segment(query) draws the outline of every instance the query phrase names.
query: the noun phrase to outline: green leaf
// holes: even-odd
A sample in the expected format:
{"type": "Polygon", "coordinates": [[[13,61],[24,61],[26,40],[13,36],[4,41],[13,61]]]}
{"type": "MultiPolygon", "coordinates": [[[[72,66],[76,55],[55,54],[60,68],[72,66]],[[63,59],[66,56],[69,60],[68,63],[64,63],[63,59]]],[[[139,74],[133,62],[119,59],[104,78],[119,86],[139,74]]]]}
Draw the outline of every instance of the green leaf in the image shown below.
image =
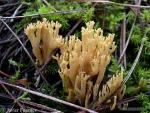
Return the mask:
{"type": "Polygon", "coordinates": [[[18,63],[15,61],[11,59],[8,60],[11,65],[18,66],[18,63]]]}

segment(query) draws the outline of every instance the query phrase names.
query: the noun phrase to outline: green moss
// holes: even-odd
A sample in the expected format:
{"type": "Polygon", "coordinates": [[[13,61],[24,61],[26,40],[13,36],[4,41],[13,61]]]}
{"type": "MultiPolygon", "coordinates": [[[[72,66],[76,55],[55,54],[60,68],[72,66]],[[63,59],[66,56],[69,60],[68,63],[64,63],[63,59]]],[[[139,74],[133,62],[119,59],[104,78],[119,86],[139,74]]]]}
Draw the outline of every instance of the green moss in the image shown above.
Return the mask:
{"type": "Polygon", "coordinates": [[[119,66],[116,58],[114,57],[113,58],[112,56],[111,61],[109,65],[108,68],[109,73],[113,75],[114,74],[117,72],[119,72],[121,70],[120,66],[119,66]]]}
{"type": "Polygon", "coordinates": [[[141,113],[149,113],[150,111],[150,98],[146,95],[142,93],[141,92],[138,96],[138,99],[140,103],[141,103],[143,107],[141,113]]]}
{"type": "MultiPolygon", "coordinates": [[[[84,22],[86,22],[92,19],[94,10],[91,5],[92,4],[86,3],[66,2],[49,2],[49,5],[47,6],[40,0],[35,0],[37,1],[30,2],[30,7],[29,5],[26,11],[25,11],[23,15],[25,16],[30,15],[36,14],[51,13],[55,13],[53,14],[48,14],[50,15],[44,16],[50,21],[57,21],[62,24],[62,29],[61,29],[63,32],[71,27],[70,24],[71,23],[78,20],[78,19],[82,18],[84,22]],[[82,12],[73,12],[65,14],[55,14],[56,13],[54,12],[60,11],[64,11],[66,10],[83,10],[86,12],[80,11],[82,12]]],[[[17,29],[19,29],[23,26],[25,26],[29,24],[30,22],[34,22],[32,20],[32,18],[28,17],[29,18],[24,18],[19,24],[18,26],[17,24],[17,29]]],[[[39,17],[43,17],[42,15],[39,17]]]]}
{"type": "Polygon", "coordinates": [[[149,11],[148,9],[144,9],[141,14],[141,17],[144,22],[149,23],[150,22],[150,18],[149,11]]]}

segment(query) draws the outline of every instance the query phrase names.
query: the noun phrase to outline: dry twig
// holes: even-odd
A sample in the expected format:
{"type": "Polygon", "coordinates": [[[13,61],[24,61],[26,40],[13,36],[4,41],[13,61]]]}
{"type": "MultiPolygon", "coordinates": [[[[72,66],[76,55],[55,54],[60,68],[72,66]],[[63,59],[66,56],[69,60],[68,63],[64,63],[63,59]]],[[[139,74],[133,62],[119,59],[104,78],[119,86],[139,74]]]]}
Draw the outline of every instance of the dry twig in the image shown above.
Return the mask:
{"type": "Polygon", "coordinates": [[[128,4],[118,3],[106,0],[84,0],[87,1],[94,2],[106,4],[112,4],[120,6],[129,7],[138,8],[142,8],[149,9],[150,7],[150,6],[136,5],[128,4]]]}
{"type": "Polygon", "coordinates": [[[82,9],[80,10],[68,10],[60,11],[45,13],[35,14],[23,16],[19,16],[9,17],[4,17],[0,16],[1,19],[15,19],[22,18],[33,17],[46,16],[52,15],[55,14],[62,14],[75,13],[80,12],[84,12],[87,10],[82,9]]]}
{"type": "Polygon", "coordinates": [[[11,76],[7,74],[0,70],[0,75],[2,75],[9,78],[11,76]]]}
{"type": "Polygon", "coordinates": [[[24,88],[19,86],[4,82],[5,81],[0,80],[0,83],[8,86],[11,87],[24,91],[37,96],[45,98],[49,100],[51,100],[65,105],[78,109],[89,112],[90,113],[98,113],[94,111],[80,106],[67,102],[63,100],[61,100],[57,98],[47,95],[43,94],[39,92],[33,91],[29,89],[24,88]]]}
{"type": "Polygon", "coordinates": [[[12,30],[7,24],[8,23],[5,23],[0,17],[0,20],[10,31],[14,36],[15,38],[16,36],[16,38],[23,48],[23,49],[30,59],[32,63],[35,67],[37,71],[42,78],[46,83],[48,86],[49,84],[45,78],[42,74],[37,66],[34,62],[34,61],[28,51],[19,38],[12,30]]]}
{"type": "MultiPolygon", "coordinates": [[[[141,45],[139,49],[138,53],[135,60],[134,61],[134,62],[132,66],[124,80],[123,83],[124,84],[127,82],[133,72],[133,71],[135,68],[135,67],[138,62],[143,49],[145,39],[142,39],[141,45]]],[[[144,36],[145,38],[145,35],[144,36]]]]}
{"type": "MultiPolygon", "coordinates": [[[[24,108],[24,106],[15,98],[5,86],[5,85],[0,82],[0,84],[11,97],[14,101],[16,103],[17,103],[18,106],[20,106],[20,108],[24,108]]],[[[10,108],[9,113],[11,110],[10,108]]]]}
{"type": "Polygon", "coordinates": [[[130,31],[128,39],[127,39],[125,47],[124,47],[122,52],[118,61],[118,64],[120,64],[123,57],[125,53],[131,38],[136,21],[137,17],[136,15],[136,18],[135,18],[130,31]]]}

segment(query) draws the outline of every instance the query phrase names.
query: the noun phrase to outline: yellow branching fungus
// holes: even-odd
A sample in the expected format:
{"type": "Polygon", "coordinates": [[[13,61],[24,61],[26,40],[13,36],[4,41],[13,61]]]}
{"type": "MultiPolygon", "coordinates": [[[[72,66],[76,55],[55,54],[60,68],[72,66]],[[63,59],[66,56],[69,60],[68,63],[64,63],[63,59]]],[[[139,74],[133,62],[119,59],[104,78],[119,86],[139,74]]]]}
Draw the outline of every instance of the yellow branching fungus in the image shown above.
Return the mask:
{"type": "MultiPolygon", "coordinates": [[[[107,65],[109,64],[111,55],[114,51],[116,47],[115,42],[113,42],[114,36],[113,34],[110,34],[106,37],[103,36],[103,32],[100,28],[98,29],[94,29],[94,23],[95,22],[91,21],[86,24],[86,28],[82,27],[82,29],[81,33],[82,39],[80,40],[76,37],[75,36],[71,36],[65,41],[63,50],[61,51],[61,55],[54,58],[58,59],[57,60],[60,67],[59,73],[62,79],[64,88],[68,93],[68,100],[72,102],[78,101],[82,106],[89,107],[95,107],[103,102],[108,99],[108,97],[115,93],[115,90],[120,87],[121,84],[123,80],[123,75],[121,74],[116,74],[118,75],[112,77],[106,84],[102,86],[101,82],[102,82],[107,65]]],[[[116,99],[119,94],[118,98],[122,98],[121,94],[117,93],[116,94],[116,99]]]]}
{"type": "Polygon", "coordinates": [[[60,27],[61,27],[61,23],[60,25],[57,21],[56,23],[54,22],[48,22],[44,17],[43,22],[39,22],[38,20],[38,22],[33,24],[29,24],[25,30],[25,32],[29,39],[32,45],[34,55],[35,55],[38,60],[40,64],[40,65],[44,64],[48,57],[56,48],[60,48],[63,43],[62,44],[63,40],[63,39],[61,35],[58,35],[60,27]]]}
{"type": "Polygon", "coordinates": [[[38,22],[34,24],[30,24],[26,29],[25,32],[30,40],[32,45],[33,51],[34,54],[39,61],[41,65],[43,64],[55,48],[60,48],[62,54],[55,56],[53,56],[57,61],[60,68],[59,73],[63,82],[63,86],[68,95],[67,99],[71,102],[78,102],[79,104],[88,108],[94,108],[100,104],[104,102],[113,102],[111,109],[115,109],[116,101],[122,99],[124,92],[124,86],[121,86],[123,79],[123,74],[121,73],[112,76],[106,83],[107,84],[102,84],[106,68],[110,61],[111,55],[114,51],[116,47],[114,40],[114,34],[109,34],[107,37],[103,36],[103,30],[99,28],[94,30],[94,21],[87,22],[86,27],[82,27],[81,34],[82,39],[81,40],[74,35],[69,37],[64,40],[62,36],[58,35],[61,25],[57,22],[56,23],[52,22],[47,22],[45,18],[42,22],[38,22]]]}

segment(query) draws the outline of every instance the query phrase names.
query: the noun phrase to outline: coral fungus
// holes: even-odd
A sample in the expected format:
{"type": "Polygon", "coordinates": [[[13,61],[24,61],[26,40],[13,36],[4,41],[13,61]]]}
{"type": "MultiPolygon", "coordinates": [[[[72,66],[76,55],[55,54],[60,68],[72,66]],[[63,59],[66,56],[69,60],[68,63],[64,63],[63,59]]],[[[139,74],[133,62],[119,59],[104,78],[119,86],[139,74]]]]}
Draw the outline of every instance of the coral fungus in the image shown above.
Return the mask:
{"type": "Polygon", "coordinates": [[[44,64],[47,59],[49,55],[50,54],[57,48],[61,48],[59,47],[63,44],[62,42],[63,40],[61,35],[58,35],[60,27],[61,27],[61,24],[57,23],[59,22],[53,23],[55,22],[48,22],[44,17],[43,22],[39,22],[38,20],[38,22],[33,24],[29,24],[25,30],[25,32],[29,39],[32,45],[34,55],[35,55],[38,60],[40,64],[40,65],[44,64]]]}
{"type": "Polygon", "coordinates": [[[103,36],[103,32],[100,28],[98,29],[94,29],[94,23],[95,22],[91,21],[86,24],[86,28],[82,27],[82,40],[80,40],[76,37],[74,36],[70,36],[69,41],[68,39],[65,41],[63,50],[61,51],[61,55],[56,57],[57,60],[60,67],[60,69],[59,73],[62,79],[65,90],[68,92],[68,100],[72,102],[78,101],[82,106],[89,107],[94,107],[101,103],[114,93],[117,88],[119,88],[123,80],[123,75],[121,74],[114,76],[108,81],[106,85],[103,85],[102,89],[100,89],[100,86],[103,79],[107,64],[108,65],[109,64],[111,55],[114,51],[116,47],[115,42],[113,42],[114,35],[110,34],[106,37],[103,36]]]}
{"type": "MultiPolygon", "coordinates": [[[[118,98],[118,100],[122,98],[124,94],[123,91],[125,86],[121,86],[123,79],[123,74],[121,73],[114,75],[108,80],[106,84],[102,84],[106,68],[109,63],[111,58],[111,54],[114,52],[116,47],[115,42],[113,42],[114,34],[109,34],[107,37],[103,36],[103,30],[99,28],[94,30],[94,21],[91,21],[86,24],[86,27],[82,27],[81,34],[82,38],[81,40],[74,35],[69,37],[65,39],[58,35],[59,29],[62,26],[58,23],[48,22],[44,18],[43,22],[38,22],[35,24],[31,24],[27,27],[25,31],[32,44],[33,52],[36,57],[39,61],[41,65],[45,62],[49,54],[51,54],[54,49],[60,48],[61,52],[60,55],[53,56],[57,61],[60,68],[59,73],[63,82],[63,86],[68,95],[67,99],[71,102],[78,102],[79,104],[88,108],[94,108],[98,105],[108,100],[112,100],[112,95],[115,103],[118,98]]],[[[112,108],[114,108],[115,104],[114,102],[112,108]]]]}

